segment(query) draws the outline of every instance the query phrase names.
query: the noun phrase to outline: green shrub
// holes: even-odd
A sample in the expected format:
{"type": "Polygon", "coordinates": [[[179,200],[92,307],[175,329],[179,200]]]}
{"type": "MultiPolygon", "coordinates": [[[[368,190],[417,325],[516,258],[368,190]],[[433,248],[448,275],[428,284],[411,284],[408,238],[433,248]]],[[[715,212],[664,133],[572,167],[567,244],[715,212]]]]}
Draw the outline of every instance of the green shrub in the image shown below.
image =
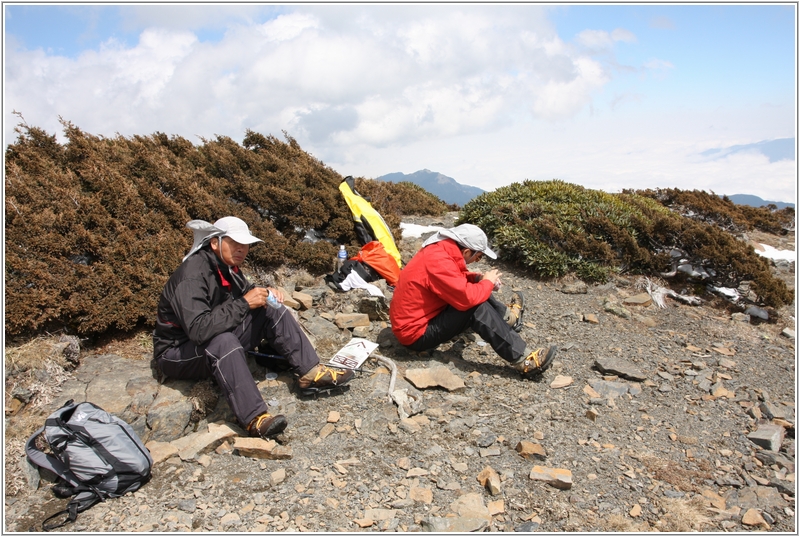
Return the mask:
{"type": "MultiPolygon", "coordinates": [[[[667,273],[674,269],[669,251],[674,248],[683,249],[693,262],[716,272],[718,285],[737,287],[741,281],[752,280],[754,289],[764,304],[775,307],[791,302],[793,298],[784,283],[771,275],[768,261],[756,254],[751,247],[715,226],[685,218],[671,211],[652,198],[629,192],[610,194],[557,180],[540,182],[528,181],[513,184],[481,195],[466,204],[457,223],[470,222],[482,228],[499,249],[501,258],[542,278],[557,278],[572,272],[586,281],[603,282],[614,272],[651,275],[667,273]]],[[[679,282],[686,277],[678,272],[675,281],[679,282]]]]}

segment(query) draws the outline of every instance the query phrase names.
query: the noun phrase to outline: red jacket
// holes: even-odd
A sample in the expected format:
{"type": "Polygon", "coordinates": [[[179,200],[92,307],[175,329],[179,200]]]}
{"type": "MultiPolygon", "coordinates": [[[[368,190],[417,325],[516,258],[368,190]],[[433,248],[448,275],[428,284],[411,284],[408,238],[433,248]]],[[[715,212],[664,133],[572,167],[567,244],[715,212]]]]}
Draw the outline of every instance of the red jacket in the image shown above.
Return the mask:
{"type": "Polygon", "coordinates": [[[392,329],[399,342],[404,345],[411,345],[424,334],[429,321],[450,305],[462,312],[487,301],[493,290],[493,282],[486,280],[477,281],[478,273],[469,272],[457,243],[450,239],[445,239],[422,248],[402,270],[391,301],[389,313],[392,329]]]}

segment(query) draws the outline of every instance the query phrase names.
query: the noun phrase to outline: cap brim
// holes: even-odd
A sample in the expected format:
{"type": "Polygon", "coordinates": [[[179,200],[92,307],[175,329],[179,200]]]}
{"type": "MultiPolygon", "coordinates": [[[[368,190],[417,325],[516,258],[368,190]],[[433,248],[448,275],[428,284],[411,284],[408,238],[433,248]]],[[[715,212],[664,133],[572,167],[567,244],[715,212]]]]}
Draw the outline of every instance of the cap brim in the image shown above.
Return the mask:
{"type": "Polygon", "coordinates": [[[254,236],[244,233],[234,233],[230,234],[225,234],[222,236],[231,238],[234,241],[241,244],[251,244],[264,241],[254,236]]]}
{"type": "Polygon", "coordinates": [[[492,249],[487,247],[483,252],[484,254],[493,259],[497,259],[497,255],[492,249]]]}

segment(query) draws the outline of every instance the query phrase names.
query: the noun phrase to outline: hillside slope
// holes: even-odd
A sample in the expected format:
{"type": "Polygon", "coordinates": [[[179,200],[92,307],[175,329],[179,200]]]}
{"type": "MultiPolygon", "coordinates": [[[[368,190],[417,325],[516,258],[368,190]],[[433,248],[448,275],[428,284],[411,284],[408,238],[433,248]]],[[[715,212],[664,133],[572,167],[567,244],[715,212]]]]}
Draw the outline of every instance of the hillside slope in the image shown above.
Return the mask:
{"type": "MultiPolygon", "coordinates": [[[[531,345],[557,345],[559,352],[555,365],[538,381],[523,381],[477,338],[469,334],[428,353],[411,353],[398,344],[379,318],[361,336],[381,344],[376,352],[392,360],[398,368],[397,387],[419,402],[405,418],[388,396],[389,371],[371,358],[344,392],[317,398],[299,397],[292,379],[279,371],[277,380],[267,380],[264,368],[251,364],[269,407],[288,416],[289,426],[280,442],[291,451],[291,459],[275,460],[248,457],[231,448],[234,438],[193,458],[165,457],[155,465],[153,480],[136,493],[94,506],[65,530],[107,533],[123,531],[290,532],[432,531],[713,532],[766,530],[795,533],[795,340],[784,334],[785,324],[753,324],[707,305],[690,306],[667,299],[666,308],[626,302],[642,292],[636,277],[618,277],[603,285],[588,285],[571,278],[541,283],[510,266],[483,258],[476,269],[500,268],[504,284],[499,296],[506,301],[512,290],[524,294],[527,306],[522,336],[531,345]],[[463,388],[417,387],[409,380],[415,370],[442,371],[463,381],[463,388]],[[771,424],[784,432],[769,452],[747,437],[771,424]],[[558,469],[555,487],[539,477],[558,469]]],[[[39,490],[30,490],[20,469],[23,434],[16,429],[39,425],[47,410],[63,402],[56,393],[48,406],[24,409],[7,417],[5,525],[7,531],[37,530],[43,518],[63,506],[45,482],[39,490]]],[[[313,309],[298,312],[303,323],[317,335],[317,347],[326,358],[348,338],[349,334],[322,336],[317,327],[339,312],[360,310],[365,292],[333,293],[321,281],[280,270],[280,285],[318,296],[313,309]]],[[[81,367],[94,367],[118,353],[140,361],[147,354],[144,337],[109,341],[81,353],[81,367]]],[[[178,407],[200,392],[167,381],[158,401],[178,407]]],[[[211,384],[210,411],[195,426],[201,432],[213,421],[233,418],[211,384]]],[[[412,218],[412,224],[451,226],[456,215],[441,218],[412,218]]],[[[424,237],[400,242],[406,261],[419,247],[424,237]]],[[[40,358],[47,342],[39,342],[30,355],[40,358]]],[[[794,282],[793,264],[778,276],[794,282]]],[[[776,236],[771,246],[786,247],[776,236]]],[[[380,282],[389,301],[392,292],[380,282]]]]}

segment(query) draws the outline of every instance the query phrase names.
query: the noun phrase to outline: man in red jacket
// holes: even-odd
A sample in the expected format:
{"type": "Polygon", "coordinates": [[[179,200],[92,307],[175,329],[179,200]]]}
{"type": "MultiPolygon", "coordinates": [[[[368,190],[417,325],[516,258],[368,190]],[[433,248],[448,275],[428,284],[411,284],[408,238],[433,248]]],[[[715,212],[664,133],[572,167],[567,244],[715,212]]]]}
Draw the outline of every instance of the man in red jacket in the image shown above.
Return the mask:
{"type": "Polygon", "coordinates": [[[527,346],[517,332],[521,327],[522,304],[520,295],[518,304],[507,307],[492,296],[492,291],[497,288],[501,273],[494,268],[484,274],[468,271],[467,265],[480,259],[484,254],[495,260],[497,256],[489,246],[485,232],[470,223],[437,232],[424,242],[422,247],[401,272],[390,306],[390,318],[393,332],[401,344],[415,351],[429,350],[471,328],[478,334],[504,359],[526,379],[540,375],[551,365],[556,353],[556,346],[528,351],[527,346]]]}

